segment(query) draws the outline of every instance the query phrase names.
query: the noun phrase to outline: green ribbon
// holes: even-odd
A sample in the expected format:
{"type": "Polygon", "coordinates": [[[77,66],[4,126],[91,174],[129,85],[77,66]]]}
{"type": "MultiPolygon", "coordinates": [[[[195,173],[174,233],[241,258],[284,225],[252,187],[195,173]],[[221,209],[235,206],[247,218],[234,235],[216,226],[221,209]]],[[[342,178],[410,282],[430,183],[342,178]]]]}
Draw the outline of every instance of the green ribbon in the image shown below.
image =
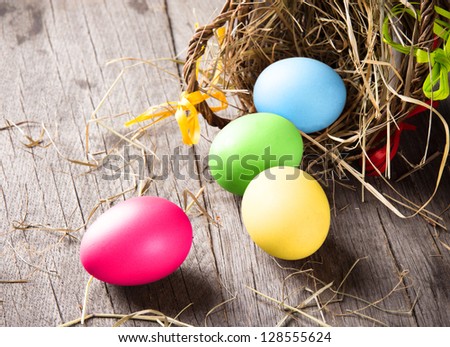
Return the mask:
{"type": "MultiPolygon", "coordinates": [[[[433,28],[433,33],[443,40],[443,47],[434,50],[430,52],[411,46],[407,46],[394,41],[391,36],[389,30],[389,22],[392,17],[397,17],[402,14],[406,13],[420,21],[421,17],[420,12],[413,9],[405,7],[401,4],[393,7],[390,16],[385,18],[382,29],[383,41],[398,51],[404,54],[414,54],[418,63],[428,63],[431,67],[431,71],[425,80],[422,88],[425,96],[430,99],[437,100],[441,100],[445,99],[449,96],[450,92],[448,75],[450,71],[450,24],[438,18],[434,21],[433,28]],[[440,86],[436,89],[437,83],[440,86]]],[[[435,10],[437,14],[447,19],[450,19],[450,12],[435,5],[435,10]]]]}

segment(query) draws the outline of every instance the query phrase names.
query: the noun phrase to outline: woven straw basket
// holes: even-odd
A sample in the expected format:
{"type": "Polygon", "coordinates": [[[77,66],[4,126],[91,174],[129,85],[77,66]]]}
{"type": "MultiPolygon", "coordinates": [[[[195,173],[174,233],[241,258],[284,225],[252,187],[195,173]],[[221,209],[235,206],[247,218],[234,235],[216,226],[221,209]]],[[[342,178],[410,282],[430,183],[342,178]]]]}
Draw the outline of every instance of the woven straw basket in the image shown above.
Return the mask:
{"type": "MultiPolygon", "coordinates": [[[[211,87],[233,92],[239,101],[239,110],[235,112],[234,117],[255,111],[252,99],[252,87],[261,71],[272,62],[289,57],[304,56],[321,60],[337,71],[345,81],[348,95],[345,108],[339,119],[324,131],[309,135],[317,143],[337,151],[350,153],[347,162],[371,158],[366,154],[386,143],[388,135],[392,135],[401,123],[419,103],[428,100],[423,94],[422,87],[430,71],[430,64],[418,63],[413,54],[398,53],[386,39],[386,26],[393,41],[415,49],[432,52],[438,42],[433,27],[437,15],[435,5],[445,9],[448,5],[447,1],[429,1],[412,2],[361,0],[354,1],[292,0],[270,0],[262,1],[228,0],[216,18],[209,24],[197,28],[188,46],[187,58],[183,71],[187,92],[201,91],[206,93],[211,87]],[[214,64],[221,60],[220,81],[213,85],[212,79],[199,74],[199,60],[205,60],[212,42],[216,42],[216,56],[214,64]],[[217,31],[224,28],[220,44],[217,44],[217,31]]],[[[210,125],[221,128],[231,120],[212,111],[209,103],[204,101],[196,107],[210,125]]]]}

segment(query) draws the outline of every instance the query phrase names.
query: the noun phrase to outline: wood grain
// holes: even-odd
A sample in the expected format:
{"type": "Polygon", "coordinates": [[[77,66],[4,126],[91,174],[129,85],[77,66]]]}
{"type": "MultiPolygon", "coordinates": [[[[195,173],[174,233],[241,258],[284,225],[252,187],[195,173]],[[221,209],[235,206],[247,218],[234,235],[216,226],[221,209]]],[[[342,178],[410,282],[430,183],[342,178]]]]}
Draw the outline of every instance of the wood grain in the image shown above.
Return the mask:
{"type": "MultiPolygon", "coordinates": [[[[116,1],[84,0],[10,1],[0,2],[1,108],[0,157],[0,281],[28,280],[24,283],[0,283],[0,326],[55,326],[80,317],[87,275],[78,259],[79,244],[91,211],[104,198],[93,219],[116,202],[135,195],[134,184],[152,180],[147,194],[159,195],[182,206],[184,189],[195,192],[204,187],[200,202],[218,224],[211,223],[193,209],[189,213],[195,232],[193,247],[185,263],[172,275],[158,282],[138,287],[118,287],[94,281],[90,290],[88,312],[126,314],[144,309],[155,309],[173,317],[190,304],[178,319],[197,326],[274,326],[287,315],[278,305],[251,291],[249,287],[269,296],[295,307],[327,283],[349,295],[334,297],[329,290],[320,296],[321,305],[333,299],[322,311],[327,324],[339,326],[448,326],[450,322],[450,298],[449,235],[418,217],[400,220],[369,195],[361,202],[361,188],[350,179],[342,182],[356,187],[354,191],[328,181],[326,191],[334,208],[330,234],[323,247],[310,259],[294,262],[276,261],[255,246],[245,231],[240,218],[240,199],[224,191],[208,177],[204,158],[217,131],[202,121],[202,141],[191,148],[182,145],[177,125],[172,118],[155,126],[139,141],[162,158],[172,156],[167,165],[167,178],[158,177],[164,165],[149,153],[144,161],[140,150],[117,143],[120,138],[95,123],[90,124],[89,151],[109,153],[112,164],[122,167],[116,180],[106,165],[95,171],[67,160],[92,161],[102,155],[86,156],[85,128],[93,111],[123,68],[133,63],[128,61],[106,65],[112,59],[131,57],[153,61],[158,67],[143,63],[127,70],[97,115],[108,126],[125,135],[124,121],[153,105],[177,99],[181,90],[180,66],[173,60],[163,58],[182,57],[196,21],[206,23],[219,11],[223,1],[139,0],[116,1]],[[286,280],[294,269],[310,269],[317,280],[300,273],[286,280]],[[25,144],[40,138],[44,126],[46,131],[39,145],[29,148],[25,144]],[[13,226],[37,226],[22,231],[13,226]],[[116,201],[107,199],[118,194],[116,201]]],[[[425,202],[432,192],[439,158],[395,185],[400,193],[419,203],[425,202]]],[[[420,131],[402,137],[403,155],[415,163],[419,162],[425,150],[427,119],[416,120],[420,131]]],[[[447,165],[440,189],[428,208],[442,217],[449,228],[449,171],[447,165]]],[[[443,149],[442,128],[436,125],[433,131],[429,154],[443,149]]],[[[285,325],[307,326],[317,324],[297,314],[284,319],[285,325]]],[[[400,158],[396,158],[394,179],[410,170],[400,158]]],[[[87,326],[112,326],[113,319],[95,319],[87,321],[87,326]]],[[[304,309],[310,315],[322,319],[316,307],[304,309]]],[[[130,321],[129,326],[149,326],[146,322],[130,321]]],[[[388,192],[380,179],[373,179],[374,184],[388,192]]],[[[448,120],[450,109],[447,102],[442,109],[448,120]]]]}

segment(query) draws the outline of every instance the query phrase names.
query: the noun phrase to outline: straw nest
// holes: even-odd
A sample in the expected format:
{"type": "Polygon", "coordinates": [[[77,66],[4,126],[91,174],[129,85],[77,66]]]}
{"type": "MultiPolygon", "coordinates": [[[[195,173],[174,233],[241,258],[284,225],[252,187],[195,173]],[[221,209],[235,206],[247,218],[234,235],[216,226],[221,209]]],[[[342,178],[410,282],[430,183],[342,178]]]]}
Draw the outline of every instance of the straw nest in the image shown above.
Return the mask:
{"type": "MultiPolygon", "coordinates": [[[[338,120],[324,131],[303,136],[306,140],[305,155],[309,152],[321,153],[328,168],[333,167],[348,169],[362,181],[367,167],[373,168],[368,151],[386,147],[386,176],[390,176],[391,136],[416,105],[424,105],[427,100],[422,91],[423,83],[430,71],[430,64],[418,63],[413,54],[401,54],[383,40],[383,24],[387,25],[391,37],[406,47],[432,52],[438,42],[433,31],[433,24],[438,16],[434,6],[447,6],[439,1],[410,2],[367,0],[348,1],[326,0],[269,0],[263,1],[227,0],[218,16],[210,23],[197,29],[189,44],[186,61],[183,72],[188,92],[199,91],[207,93],[214,89],[225,92],[229,101],[235,96],[237,100],[232,118],[255,111],[252,98],[252,88],[260,72],[268,65],[283,58],[300,56],[314,58],[324,62],[336,70],[345,81],[348,95],[345,108],[338,120]],[[397,5],[404,9],[392,15],[392,10],[397,5]]],[[[197,108],[209,124],[221,128],[231,120],[211,110],[211,102],[203,101],[197,108]]],[[[444,155],[448,149],[448,138],[444,155]]],[[[443,124],[445,119],[439,115],[443,124]]],[[[444,159],[441,168],[446,164],[444,159]]]]}

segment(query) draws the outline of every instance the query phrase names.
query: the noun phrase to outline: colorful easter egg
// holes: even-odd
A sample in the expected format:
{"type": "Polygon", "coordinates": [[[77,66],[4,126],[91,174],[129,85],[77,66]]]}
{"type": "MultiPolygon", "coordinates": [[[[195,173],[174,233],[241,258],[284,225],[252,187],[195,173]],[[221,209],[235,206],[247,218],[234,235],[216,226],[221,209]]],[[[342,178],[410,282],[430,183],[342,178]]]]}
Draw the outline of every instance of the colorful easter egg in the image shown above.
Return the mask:
{"type": "Polygon", "coordinates": [[[255,243],[266,252],[275,257],[287,260],[295,260],[307,257],[317,251],[326,239],[330,224],[330,209],[327,197],[319,183],[311,176],[298,168],[288,167],[274,167],[261,172],[248,186],[243,197],[241,209],[243,222],[247,231],[255,243]]]}
{"type": "Polygon", "coordinates": [[[181,208],[168,200],[158,197],[142,196],[127,200],[116,205],[105,212],[89,227],[82,240],[80,251],[80,259],[87,272],[99,280],[112,284],[125,286],[140,285],[156,281],[169,275],[178,269],[188,255],[192,242],[192,226],[187,216],[181,208]]]}
{"type": "Polygon", "coordinates": [[[342,112],[346,102],[346,88],[342,79],[331,67],[317,60],[303,57],[297,57],[280,60],[270,65],[261,72],[254,86],[253,97],[255,106],[258,112],[271,112],[284,117],[294,123],[296,127],[306,133],[310,133],[322,130],[332,124],[342,112]]]}
{"type": "Polygon", "coordinates": [[[243,116],[231,122],[221,130],[215,138],[210,148],[208,163],[211,175],[224,189],[238,195],[243,195],[246,188],[252,179],[262,171],[268,168],[276,166],[299,166],[303,153],[303,143],[301,135],[293,124],[284,118],[275,114],[265,113],[255,113],[243,116]]]}

